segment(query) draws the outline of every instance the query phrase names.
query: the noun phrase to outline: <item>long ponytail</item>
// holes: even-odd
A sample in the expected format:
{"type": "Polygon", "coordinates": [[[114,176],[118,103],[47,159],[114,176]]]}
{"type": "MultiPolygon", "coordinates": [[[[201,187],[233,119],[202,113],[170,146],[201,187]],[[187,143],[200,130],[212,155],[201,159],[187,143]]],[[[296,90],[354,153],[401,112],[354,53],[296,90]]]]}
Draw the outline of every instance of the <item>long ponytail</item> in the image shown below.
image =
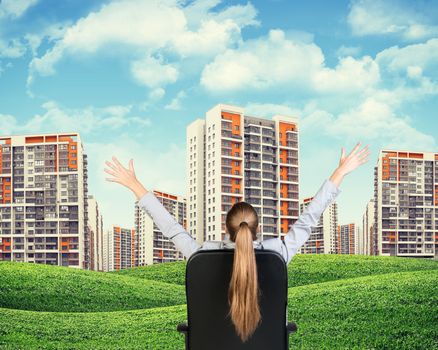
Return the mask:
{"type": "Polygon", "coordinates": [[[246,222],[242,222],[235,236],[235,246],[233,268],[228,294],[228,301],[230,306],[230,310],[229,314],[239,337],[244,342],[253,334],[261,319],[259,304],[259,295],[257,269],[253,243],[252,233],[246,222]]]}

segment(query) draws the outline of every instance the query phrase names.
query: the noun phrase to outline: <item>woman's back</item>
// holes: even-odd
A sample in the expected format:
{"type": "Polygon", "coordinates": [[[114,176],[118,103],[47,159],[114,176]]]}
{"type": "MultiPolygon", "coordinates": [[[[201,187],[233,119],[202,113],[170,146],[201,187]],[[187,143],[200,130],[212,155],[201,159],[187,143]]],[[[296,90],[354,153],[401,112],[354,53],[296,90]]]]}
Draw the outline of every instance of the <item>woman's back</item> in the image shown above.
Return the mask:
{"type": "MultiPolygon", "coordinates": [[[[288,264],[301,246],[306,242],[310,235],[312,227],[316,226],[323,212],[328,206],[338,195],[342,191],[331,180],[326,179],[318,191],[313,198],[311,202],[301,214],[296,222],[291,226],[289,231],[283,238],[277,237],[265,239],[259,242],[254,240],[254,248],[259,249],[270,249],[279,252],[288,264]]],[[[175,219],[165,208],[152,191],[148,191],[138,202],[138,205],[148,213],[161,231],[163,235],[171,240],[179,251],[188,259],[193,253],[199,249],[231,249],[235,248],[235,243],[228,239],[221,241],[207,241],[201,244],[190,235],[175,219]]]]}

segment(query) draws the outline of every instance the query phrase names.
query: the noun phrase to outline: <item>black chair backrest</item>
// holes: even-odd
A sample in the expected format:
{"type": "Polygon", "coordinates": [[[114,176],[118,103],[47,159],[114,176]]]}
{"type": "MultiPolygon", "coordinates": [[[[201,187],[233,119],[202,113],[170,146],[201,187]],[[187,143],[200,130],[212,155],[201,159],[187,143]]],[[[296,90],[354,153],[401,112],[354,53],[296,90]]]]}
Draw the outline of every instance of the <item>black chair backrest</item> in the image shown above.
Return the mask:
{"type": "Polygon", "coordinates": [[[255,332],[246,342],[242,343],[229,316],[228,291],[232,270],[234,255],[234,250],[230,249],[223,250],[198,250],[188,260],[186,270],[186,287],[188,318],[188,348],[192,350],[257,349],[281,350],[288,348],[288,334],[286,329],[287,317],[287,267],[283,257],[275,251],[255,249],[259,286],[261,291],[260,306],[262,320],[255,332]]]}

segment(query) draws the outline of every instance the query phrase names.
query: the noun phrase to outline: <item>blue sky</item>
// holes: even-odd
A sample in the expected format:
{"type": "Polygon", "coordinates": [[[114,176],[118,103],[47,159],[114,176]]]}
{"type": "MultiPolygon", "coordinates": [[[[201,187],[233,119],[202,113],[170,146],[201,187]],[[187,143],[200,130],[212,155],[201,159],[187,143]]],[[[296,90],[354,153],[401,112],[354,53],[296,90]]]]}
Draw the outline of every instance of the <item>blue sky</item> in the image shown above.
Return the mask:
{"type": "Polygon", "coordinates": [[[105,228],[115,224],[133,226],[134,195],[119,185],[105,181],[104,162],[114,154],[126,164],[133,157],[138,176],[148,188],[186,195],[185,127],[196,118],[203,118],[206,111],[218,103],[234,104],[246,108],[248,114],[268,118],[275,114],[298,116],[300,125],[300,198],[312,196],[338,165],[342,145],[349,152],[358,140],[371,148],[370,161],[345,177],[338,199],[340,223],[360,222],[367,202],[373,195],[373,170],[380,149],[387,148],[437,152],[438,119],[436,115],[438,87],[438,7],[434,1],[225,1],[129,0],[125,1],[45,0],[1,0],[0,5],[0,135],[79,131],[89,158],[89,190],[98,200],[103,212],[105,228]]]}

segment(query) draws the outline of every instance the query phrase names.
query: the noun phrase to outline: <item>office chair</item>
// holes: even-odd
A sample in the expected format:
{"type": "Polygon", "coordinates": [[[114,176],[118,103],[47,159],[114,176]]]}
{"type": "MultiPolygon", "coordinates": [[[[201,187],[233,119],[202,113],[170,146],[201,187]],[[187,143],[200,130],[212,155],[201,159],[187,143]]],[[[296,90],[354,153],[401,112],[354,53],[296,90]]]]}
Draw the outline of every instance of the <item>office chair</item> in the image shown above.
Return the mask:
{"type": "Polygon", "coordinates": [[[287,323],[287,298],[288,286],[287,267],[283,257],[277,252],[270,250],[255,250],[259,287],[261,291],[260,302],[261,322],[251,337],[244,344],[240,339],[229,316],[228,289],[231,277],[234,255],[234,250],[230,249],[198,250],[190,256],[186,268],[186,290],[188,322],[177,325],[177,331],[185,335],[185,350],[256,350],[260,349],[279,350],[289,349],[289,334],[297,330],[296,323],[287,323]]]}

